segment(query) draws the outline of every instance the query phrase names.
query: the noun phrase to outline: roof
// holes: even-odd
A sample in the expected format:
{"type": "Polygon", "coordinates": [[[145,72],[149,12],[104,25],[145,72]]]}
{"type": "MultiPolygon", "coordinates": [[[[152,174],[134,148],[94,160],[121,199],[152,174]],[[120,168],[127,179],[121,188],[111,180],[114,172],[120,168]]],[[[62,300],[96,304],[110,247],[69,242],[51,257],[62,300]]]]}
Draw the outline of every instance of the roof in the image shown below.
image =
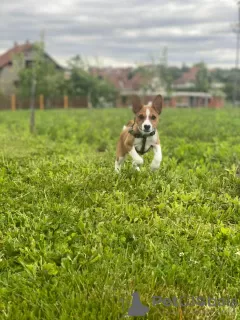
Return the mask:
{"type": "MultiPolygon", "coordinates": [[[[0,55],[0,69],[7,65],[10,62],[12,62],[13,56],[17,54],[24,53],[34,48],[34,44],[28,42],[28,41],[24,44],[19,45],[15,43],[14,47],[6,52],[4,54],[0,55]]],[[[56,65],[61,69],[65,69],[61,66],[45,52],[45,56],[46,56],[56,65]]]]}
{"type": "Polygon", "coordinates": [[[126,90],[133,91],[140,90],[145,81],[146,81],[144,77],[139,73],[134,73],[134,68],[92,68],[90,69],[90,73],[95,76],[101,77],[106,80],[107,80],[113,84],[115,88],[122,91],[122,90],[126,90]]]}
{"type": "Polygon", "coordinates": [[[20,45],[15,44],[15,46],[11,49],[9,50],[5,53],[1,55],[0,56],[0,68],[2,68],[8,64],[8,63],[12,61],[14,55],[17,54],[25,52],[31,49],[32,49],[33,46],[34,45],[27,42],[27,43],[20,45]]]}
{"type": "Polygon", "coordinates": [[[194,82],[196,78],[196,76],[199,70],[199,67],[195,67],[197,66],[193,67],[188,71],[184,73],[183,73],[181,77],[175,81],[174,82],[175,85],[185,84],[190,82],[194,82]]]}

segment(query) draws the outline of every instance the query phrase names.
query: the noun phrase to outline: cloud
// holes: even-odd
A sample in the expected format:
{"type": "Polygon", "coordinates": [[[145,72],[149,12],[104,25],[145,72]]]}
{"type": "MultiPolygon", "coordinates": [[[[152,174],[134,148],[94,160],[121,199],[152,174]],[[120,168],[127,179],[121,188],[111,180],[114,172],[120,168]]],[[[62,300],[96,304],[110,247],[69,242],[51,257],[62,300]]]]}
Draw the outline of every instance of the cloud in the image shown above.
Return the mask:
{"type": "Polygon", "coordinates": [[[236,38],[230,27],[237,18],[237,8],[234,1],[224,0],[173,0],[169,1],[157,0],[122,0],[118,2],[107,0],[51,0],[42,0],[38,2],[34,0],[9,0],[1,4],[0,21],[0,34],[1,38],[0,53],[11,47],[14,41],[21,42],[27,40],[34,41],[38,40],[41,30],[45,30],[47,51],[56,59],[64,63],[74,55],[79,54],[90,58],[91,62],[96,57],[100,57],[104,64],[129,65],[139,62],[150,62],[150,55],[158,58],[164,46],[168,46],[169,58],[169,64],[180,64],[184,62],[191,64],[202,60],[210,65],[230,67],[234,65],[235,55],[236,38]]]}

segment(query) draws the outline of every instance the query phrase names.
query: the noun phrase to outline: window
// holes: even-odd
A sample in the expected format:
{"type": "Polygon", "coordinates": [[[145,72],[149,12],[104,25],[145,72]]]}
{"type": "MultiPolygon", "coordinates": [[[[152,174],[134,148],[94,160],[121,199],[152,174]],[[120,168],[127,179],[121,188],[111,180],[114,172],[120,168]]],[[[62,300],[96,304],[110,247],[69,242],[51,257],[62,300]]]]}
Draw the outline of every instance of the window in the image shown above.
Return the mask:
{"type": "Polygon", "coordinates": [[[122,104],[124,104],[124,106],[127,102],[127,97],[126,96],[122,96],[122,104]]]}
{"type": "Polygon", "coordinates": [[[14,86],[17,88],[19,85],[19,81],[17,80],[15,81],[14,82],[14,86]]]}
{"type": "Polygon", "coordinates": [[[32,61],[26,61],[25,65],[27,69],[28,68],[32,67],[32,61]]]}

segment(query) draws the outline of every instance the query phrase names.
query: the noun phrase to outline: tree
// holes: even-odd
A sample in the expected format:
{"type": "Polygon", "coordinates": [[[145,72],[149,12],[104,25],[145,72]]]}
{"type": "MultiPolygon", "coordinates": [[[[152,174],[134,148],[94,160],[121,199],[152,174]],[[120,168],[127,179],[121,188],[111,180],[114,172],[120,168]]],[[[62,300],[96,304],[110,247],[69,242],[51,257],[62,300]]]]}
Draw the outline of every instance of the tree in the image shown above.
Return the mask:
{"type": "Polygon", "coordinates": [[[171,94],[173,78],[170,68],[168,66],[168,51],[167,47],[165,47],[162,52],[158,62],[156,62],[156,60],[154,56],[150,57],[152,61],[151,66],[140,66],[132,73],[135,73],[139,72],[143,76],[144,80],[142,87],[142,89],[145,94],[149,91],[154,91],[165,90],[169,96],[171,94]]]}
{"type": "Polygon", "coordinates": [[[35,108],[34,104],[36,96],[43,94],[45,97],[47,103],[49,106],[52,97],[57,95],[61,95],[64,84],[64,76],[63,71],[57,70],[56,65],[45,55],[43,36],[41,40],[33,45],[32,54],[33,56],[31,65],[29,67],[25,66],[25,62],[23,54],[18,55],[14,57],[14,66],[16,71],[17,69],[19,86],[18,85],[17,93],[20,97],[25,98],[31,98],[31,103],[30,110],[31,108],[30,125],[30,131],[33,132],[35,125],[35,108]]]}
{"type": "Polygon", "coordinates": [[[103,101],[111,103],[115,103],[116,99],[117,90],[113,86],[112,84],[103,79],[99,79],[99,78],[92,75],[88,72],[88,66],[86,62],[78,55],[74,57],[69,61],[69,67],[71,74],[70,78],[68,81],[67,91],[70,96],[88,96],[92,105],[95,107],[103,107],[102,103],[103,101]]]}
{"type": "Polygon", "coordinates": [[[235,80],[237,76],[240,80],[240,70],[238,70],[234,68],[234,69],[229,70],[227,75],[226,77],[225,86],[224,90],[227,96],[227,99],[232,101],[235,92],[235,95],[236,95],[235,97],[236,101],[240,101],[240,89],[238,85],[236,92],[233,91],[235,90],[235,80]]]}
{"type": "MultiPolygon", "coordinates": [[[[168,69],[169,75],[170,73],[171,81],[173,82],[175,80],[179,79],[181,76],[183,72],[182,71],[180,68],[173,66],[169,66],[168,69]]],[[[172,82],[171,85],[172,87],[172,82]]]]}
{"type": "Polygon", "coordinates": [[[171,95],[172,89],[172,85],[173,79],[171,74],[169,70],[168,63],[168,48],[166,47],[163,48],[162,54],[160,58],[159,71],[159,75],[162,82],[169,97],[171,95]]]}
{"type": "Polygon", "coordinates": [[[22,67],[19,71],[18,75],[19,81],[18,94],[22,97],[31,97],[31,89],[33,74],[36,82],[36,95],[38,96],[41,94],[43,94],[48,102],[50,101],[52,97],[57,96],[62,94],[62,88],[64,84],[64,76],[63,71],[57,70],[56,66],[46,55],[44,49],[44,45],[43,41],[34,44],[33,49],[33,61],[32,65],[28,68],[22,67]]]}
{"type": "Polygon", "coordinates": [[[180,69],[182,73],[188,72],[190,70],[190,66],[189,68],[185,63],[183,63],[181,69],[180,69]]]}
{"type": "Polygon", "coordinates": [[[196,90],[206,92],[209,90],[210,86],[210,79],[206,65],[204,63],[200,63],[196,65],[199,69],[197,73],[196,78],[195,84],[196,90]]]}

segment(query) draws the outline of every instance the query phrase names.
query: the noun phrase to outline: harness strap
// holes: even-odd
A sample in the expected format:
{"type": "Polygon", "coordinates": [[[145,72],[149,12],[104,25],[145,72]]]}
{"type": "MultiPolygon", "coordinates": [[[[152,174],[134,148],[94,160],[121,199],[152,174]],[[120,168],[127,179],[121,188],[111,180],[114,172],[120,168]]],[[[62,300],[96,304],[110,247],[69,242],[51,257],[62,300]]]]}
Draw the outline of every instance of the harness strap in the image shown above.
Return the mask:
{"type": "Polygon", "coordinates": [[[143,140],[142,145],[140,152],[140,154],[144,154],[145,147],[147,138],[146,136],[143,136],[143,140]]]}
{"type": "Polygon", "coordinates": [[[135,150],[140,154],[143,155],[145,153],[149,151],[149,149],[153,146],[149,146],[151,147],[146,151],[145,150],[144,152],[145,148],[147,137],[155,135],[156,131],[154,130],[148,135],[144,135],[140,133],[135,133],[133,129],[133,127],[135,123],[135,118],[134,121],[133,125],[129,128],[128,132],[136,138],[141,138],[143,139],[142,144],[141,150],[139,151],[135,150]]]}

